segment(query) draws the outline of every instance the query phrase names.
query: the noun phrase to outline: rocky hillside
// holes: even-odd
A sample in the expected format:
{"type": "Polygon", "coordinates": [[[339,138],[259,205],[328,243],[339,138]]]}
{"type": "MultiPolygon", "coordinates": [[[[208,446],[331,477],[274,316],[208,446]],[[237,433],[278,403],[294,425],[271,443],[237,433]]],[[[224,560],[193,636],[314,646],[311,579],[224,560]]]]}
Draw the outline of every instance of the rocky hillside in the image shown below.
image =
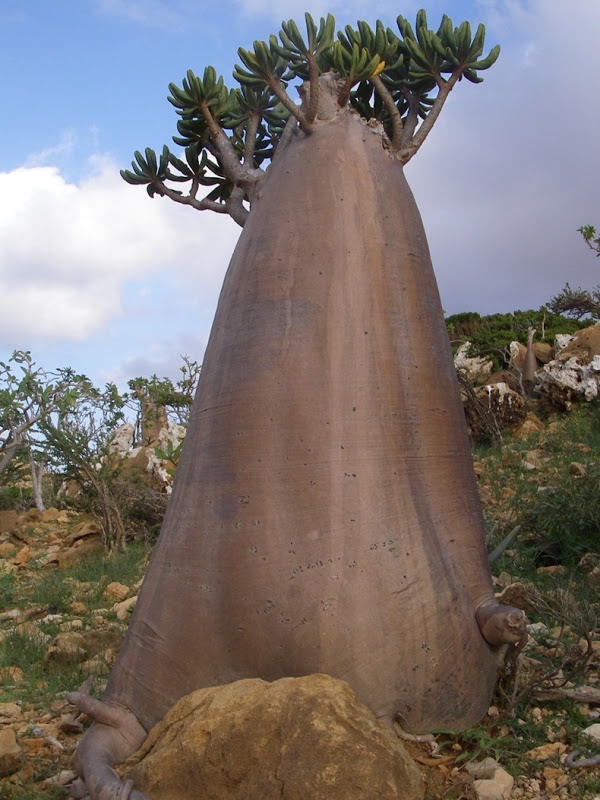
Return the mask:
{"type": "MultiPolygon", "coordinates": [[[[414,740],[397,733],[424,778],[425,798],[490,799],[530,798],[599,800],[600,796],[600,480],[600,407],[595,399],[576,397],[573,388],[582,385],[580,366],[597,386],[600,355],[582,351],[582,341],[545,362],[564,365],[575,379],[566,402],[548,401],[540,389],[531,397],[507,387],[519,397],[518,420],[496,426],[499,437],[474,437],[473,459],[488,529],[488,542],[497,592],[501,599],[528,612],[530,641],[516,663],[500,668],[497,693],[481,725],[460,735],[447,731],[414,740]]],[[[123,550],[106,554],[100,520],[76,510],[66,496],[60,508],[0,511],[0,800],[68,797],[74,747],[89,721],[65,700],[65,694],[93,676],[99,694],[118,651],[152,546],[138,528],[123,550]]],[[[333,769],[348,772],[347,752],[338,742],[327,758],[333,769]]],[[[489,373],[478,388],[490,408],[492,391],[489,373]]],[[[539,363],[539,375],[552,373],[539,363]]]]}

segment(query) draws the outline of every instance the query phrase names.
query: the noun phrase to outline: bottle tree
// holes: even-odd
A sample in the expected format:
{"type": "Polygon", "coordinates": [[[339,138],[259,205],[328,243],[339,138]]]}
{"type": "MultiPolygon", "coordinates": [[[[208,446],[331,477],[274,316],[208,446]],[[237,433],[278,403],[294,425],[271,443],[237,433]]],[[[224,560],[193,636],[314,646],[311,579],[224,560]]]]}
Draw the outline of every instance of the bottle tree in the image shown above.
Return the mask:
{"type": "Polygon", "coordinates": [[[463,79],[477,84],[500,53],[497,46],[484,56],[484,25],[473,34],[467,21],[456,27],[446,15],[434,31],[420,10],[414,28],[400,15],[397,33],[378,21],[374,30],[363,21],[336,34],[331,14],[317,26],[307,14],[305,34],[291,21],[283,23],[279,34],[240,52],[232,91],[210,66],[200,77],[189,71],[181,86],[170,84],[170,99],[179,117],[175,142],[183,153],[139,151],[124,180],[194,208],[228,214],[244,227],[224,281],[167,513],[127,635],[101,702],[76,692],[70,698],[97,720],[78,746],[78,765],[92,798],[119,797],[123,789],[110,764],[129,754],[178,698],[197,688],[252,676],[267,679],[323,672],[345,679],[382,722],[397,719],[411,731],[469,727],[483,717],[491,697],[501,645],[517,649],[524,639],[523,613],[495,603],[467,434],[447,333],[422,223],[402,170],[426,139],[452,88],[463,79]]]}

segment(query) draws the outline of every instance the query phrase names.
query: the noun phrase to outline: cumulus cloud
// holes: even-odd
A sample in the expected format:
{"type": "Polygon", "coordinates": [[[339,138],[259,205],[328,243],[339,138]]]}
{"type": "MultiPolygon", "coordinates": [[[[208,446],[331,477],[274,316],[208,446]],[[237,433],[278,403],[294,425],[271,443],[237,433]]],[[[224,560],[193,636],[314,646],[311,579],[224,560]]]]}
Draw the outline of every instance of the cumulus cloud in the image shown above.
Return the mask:
{"type": "Polygon", "coordinates": [[[23,341],[39,338],[61,340],[82,340],[100,332],[125,312],[125,291],[132,285],[146,288],[146,294],[161,296],[170,287],[186,287],[181,302],[206,293],[215,295],[239,229],[227,220],[214,220],[160,198],[150,201],[143,189],[124,184],[111,160],[95,158],[91,161],[89,174],[78,183],[69,183],[55,167],[22,167],[0,175],[0,195],[10,200],[0,206],[0,294],[4,299],[0,324],[0,346],[21,347],[23,341]]]}

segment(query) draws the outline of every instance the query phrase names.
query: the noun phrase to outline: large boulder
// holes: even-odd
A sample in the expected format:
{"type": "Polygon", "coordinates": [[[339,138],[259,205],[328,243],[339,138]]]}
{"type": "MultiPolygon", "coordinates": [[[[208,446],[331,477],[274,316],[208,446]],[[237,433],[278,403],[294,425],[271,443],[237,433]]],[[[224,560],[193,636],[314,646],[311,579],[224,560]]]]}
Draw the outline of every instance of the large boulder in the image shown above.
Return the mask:
{"type": "Polygon", "coordinates": [[[421,800],[424,792],[421,774],[393,732],[379,724],[346,683],[325,675],[312,675],[300,678],[286,678],[270,683],[257,679],[247,679],[223,686],[200,689],[181,699],[152,730],[142,748],[121,767],[121,772],[155,800],[185,800],[200,796],[205,800],[264,800],[275,797],[285,800],[362,800],[367,797],[383,800],[421,800]]]}
{"type": "Polygon", "coordinates": [[[594,358],[600,355],[600,323],[593,326],[579,330],[570,340],[557,356],[560,358],[569,358],[575,356],[582,364],[591,363],[594,358]]]}
{"type": "Polygon", "coordinates": [[[492,439],[502,431],[518,429],[526,419],[527,413],[526,403],[522,395],[515,391],[505,382],[501,382],[478,387],[463,395],[463,403],[470,434],[474,439],[481,440],[492,439]]]}
{"type": "Polygon", "coordinates": [[[569,410],[576,403],[594,400],[600,396],[600,323],[591,327],[580,330],[566,341],[557,341],[556,346],[557,353],[555,359],[544,366],[537,374],[539,396],[549,407],[569,410]]]}
{"type": "Polygon", "coordinates": [[[467,341],[460,346],[454,356],[454,360],[455,368],[462,373],[473,383],[480,383],[488,379],[491,374],[493,364],[492,360],[486,357],[469,355],[472,347],[471,342],[467,341]]]}

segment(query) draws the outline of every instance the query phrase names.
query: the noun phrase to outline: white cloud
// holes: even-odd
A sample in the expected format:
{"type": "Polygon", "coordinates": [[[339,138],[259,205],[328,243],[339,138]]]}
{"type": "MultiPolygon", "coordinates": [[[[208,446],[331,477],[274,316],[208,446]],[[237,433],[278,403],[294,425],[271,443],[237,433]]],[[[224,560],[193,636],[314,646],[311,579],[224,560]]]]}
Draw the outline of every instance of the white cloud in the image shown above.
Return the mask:
{"type": "Polygon", "coordinates": [[[0,196],[10,199],[0,207],[0,295],[3,299],[0,321],[0,346],[22,348],[23,342],[40,337],[58,340],[82,340],[100,332],[112,321],[122,316],[130,300],[125,294],[132,282],[152,283],[154,295],[160,300],[161,293],[179,290],[182,304],[190,297],[216,293],[239,230],[230,220],[208,218],[216,215],[199,213],[159,198],[151,201],[143,189],[124,184],[110,160],[92,159],[88,176],[78,184],[67,182],[56,167],[22,167],[0,175],[0,196]]]}

